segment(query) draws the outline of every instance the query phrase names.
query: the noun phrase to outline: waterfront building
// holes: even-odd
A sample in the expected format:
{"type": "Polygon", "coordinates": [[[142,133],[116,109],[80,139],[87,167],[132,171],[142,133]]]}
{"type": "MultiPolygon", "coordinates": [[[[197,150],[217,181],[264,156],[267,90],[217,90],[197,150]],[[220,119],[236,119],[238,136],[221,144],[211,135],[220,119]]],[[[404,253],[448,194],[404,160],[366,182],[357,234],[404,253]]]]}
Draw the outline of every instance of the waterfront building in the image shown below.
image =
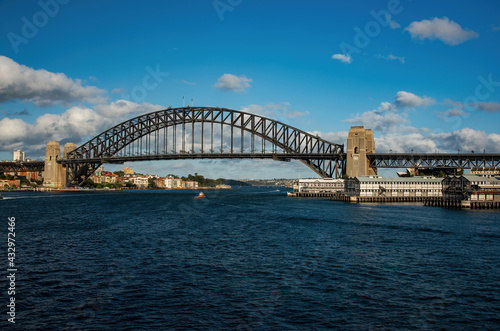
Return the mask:
{"type": "Polygon", "coordinates": [[[171,189],[172,187],[173,189],[173,180],[174,178],[170,176],[169,176],[165,178],[165,188],[171,189]]]}
{"type": "Polygon", "coordinates": [[[364,176],[352,177],[345,180],[345,195],[355,197],[411,197],[441,197],[442,193],[442,184],[443,178],[427,177],[406,177],[384,178],[380,176],[372,175],[374,176],[364,176]]]}
{"type": "Polygon", "coordinates": [[[24,171],[20,172],[10,171],[12,172],[7,171],[3,173],[6,175],[15,176],[17,176],[22,179],[26,179],[32,181],[38,181],[41,176],[40,174],[42,174],[40,172],[32,171],[24,171]]]}
{"type": "Polygon", "coordinates": [[[14,187],[14,186],[18,188],[20,187],[20,181],[19,179],[15,179],[13,180],[0,180],[0,190],[4,190],[5,188],[14,187]]]}
{"type": "Polygon", "coordinates": [[[130,181],[134,184],[139,188],[147,188],[148,186],[148,177],[136,176],[138,177],[133,177],[130,181]]]}
{"type": "Polygon", "coordinates": [[[470,173],[472,174],[481,176],[491,178],[491,177],[500,176],[500,169],[495,167],[489,168],[484,167],[480,168],[476,167],[472,167],[470,173]]]}
{"type": "Polygon", "coordinates": [[[183,187],[183,183],[182,179],[176,178],[177,179],[173,179],[172,184],[172,188],[185,188],[183,187]]]}
{"type": "Polygon", "coordinates": [[[20,149],[15,151],[14,150],[13,157],[13,161],[24,162],[25,160],[25,153],[20,149]]]}
{"type": "Polygon", "coordinates": [[[488,203],[486,202],[495,203],[500,203],[500,180],[495,177],[485,177],[475,174],[465,174],[460,176],[449,176],[443,180],[443,200],[462,201],[488,203]]]}
{"type": "Polygon", "coordinates": [[[130,178],[128,177],[117,177],[116,182],[119,183],[125,184],[129,182],[130,178]]]}
{"type": "Polygon", "coordinates": [[[163,188],[167,187],[165,185],[165,178],[158,178],[154,179],[154,182],[157,188],[163,188]]]}
{"type": "Polygon", "coordinates": [[[298,182],[293,185],[293,193],[325,193],[344,192],[344,179],[322,178],[317,178],[315,179],[299,179],[298,182]]]}
{"type": "Polygon", "coordinates": [[[197,189],[199,184],[197,181],[186,181],[184,182],[183,183],[183,188],[188,189],[197,189]]]}
{"type": "Polygon", "coordinates": [[[110,173],[106,173],[108,174],[102,176],[102,182],[105,183],[109,183],[113,184],[117,182],[118,175],[110,173]]]}
{"type": "Polygon", "coordinates": [[[124,174],[125,176],[129,175],[127,176],[132,176],[134,173],[133,169],[129,168],[130,167],[125,167],[124,170],[124,174]]]}
{"type": "Polygon", "coordinates": [[[95,176],[101,176],[104,171],[104,167],[102,166],[101,166],[97,168],[94,173],[95,176]]]}
{"type": "Polygon", "coordinates": [[[93,183],[98,184],[102,183],[102,177],[100,176],[98,176],[94,174],[89,177],[89,178],[93,183]]]}

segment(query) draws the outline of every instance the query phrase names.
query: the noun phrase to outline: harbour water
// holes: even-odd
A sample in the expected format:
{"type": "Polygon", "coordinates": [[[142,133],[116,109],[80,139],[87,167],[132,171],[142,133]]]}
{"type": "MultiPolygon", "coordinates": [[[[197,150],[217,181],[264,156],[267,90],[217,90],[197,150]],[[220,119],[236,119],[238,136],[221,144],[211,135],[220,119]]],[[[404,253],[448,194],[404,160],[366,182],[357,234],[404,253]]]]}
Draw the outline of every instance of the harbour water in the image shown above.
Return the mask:
{"type": "Polygon", "coordinates": [[[289,199],[284,189],[252,187],[205,191],[206,198],[197,198],[198,191],[183,190],[170,191],[72,192],[6,192],[0,201],[1,237],[7,239],[7,217],[16,217],[16,324],[7,322],[7,282],[2,282],[3,324],[20,329],[239,329],[247,330],[332,329],[500,329],[500,212],[488,210],[460,210],[424,207],[420,204],[348,204],[320,199],[289,199]]]}

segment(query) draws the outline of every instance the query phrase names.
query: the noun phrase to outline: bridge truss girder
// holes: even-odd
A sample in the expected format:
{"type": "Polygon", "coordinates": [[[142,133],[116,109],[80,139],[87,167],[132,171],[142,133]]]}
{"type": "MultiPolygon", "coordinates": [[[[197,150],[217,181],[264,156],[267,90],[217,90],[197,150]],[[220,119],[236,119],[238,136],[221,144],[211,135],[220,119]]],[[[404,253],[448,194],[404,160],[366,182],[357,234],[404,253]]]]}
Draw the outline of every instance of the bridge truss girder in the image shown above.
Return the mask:
{"type": "Polygon", "coordinates": [[[0,172],[40,172],[44,170],[45,161],[21,162],[13,161],[11,162],[0,162],[0,172]]]}
{"type": "Polygon", "coordinates": [[[465,169],[478,168],[495,168],[500,166],[500,154],[480,153],[457,153],[455,154],[445,153],[376,153],[367,155],[371,167],[380,168],[451,168],[465,169]]]}

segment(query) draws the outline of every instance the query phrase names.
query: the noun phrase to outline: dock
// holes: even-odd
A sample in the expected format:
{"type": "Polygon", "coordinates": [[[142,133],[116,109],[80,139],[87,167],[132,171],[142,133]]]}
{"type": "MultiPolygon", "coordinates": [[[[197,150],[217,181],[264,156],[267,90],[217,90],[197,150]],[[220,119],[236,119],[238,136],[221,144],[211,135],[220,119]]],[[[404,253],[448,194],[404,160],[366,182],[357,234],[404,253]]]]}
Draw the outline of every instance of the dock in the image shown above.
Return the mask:
{"type": "Polygon", "coordinates": [[[329,198],[337,195],[340,193],[334,192],[319,192],[315,193],[309,192],[295,192],[291,193],[289,191],[287,195],[290,197],[309,198],[329,198]]]}
{"type": "Polygon", "coordinates": [[[401,196],[393,197],[380,196],[378,197],[365,197],[341,195],[338,194],[330,198],[331,201],[337,201],[349,203],[417,203],[421,202],[422,203],[428,200],[437,200],[441,198],[437,197],[399,197],[401,196]]]}
{"type": "Polygon", "coordinates": [[[475,201],[465,200],[449,200],[438,199],[434,200],[424,200],[424,206],[439,207],[449,208],[466,209],[500,209],[500,202],[475,201]]]}

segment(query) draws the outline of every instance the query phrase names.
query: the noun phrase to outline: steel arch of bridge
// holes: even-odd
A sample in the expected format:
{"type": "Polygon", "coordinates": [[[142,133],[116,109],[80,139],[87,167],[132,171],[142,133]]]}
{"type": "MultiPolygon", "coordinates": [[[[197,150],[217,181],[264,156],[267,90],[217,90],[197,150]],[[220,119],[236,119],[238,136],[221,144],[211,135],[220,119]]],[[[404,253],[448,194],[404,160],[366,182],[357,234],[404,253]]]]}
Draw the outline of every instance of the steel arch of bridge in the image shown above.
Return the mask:
{"type": "Polygon", "coordinates": [[[277,121],[257,115],[223,108],[201,107],[184,107],[157,111],[136,117],[119,124],[103,132],[69,153],[61,162],[67,169],[69,185],[80,184],[87,178],[103,163],[120,163],[132,161],[186,159],[217,158],[268,158],[281,161],[288,161],[292,159],[298,159],[322,177],[342,177],[345,166],[345,154],[342,145],[332,143],[311,134],[277,121]],[[186,133],[191,125],[190,139],[186,139],[186,133]],[[171,144],[172,151],[167,150],[171,144]],[[186,146],[191,149],[186,152],[186,146]],[[179,140],[178,130],[181,135],[179,140]]]}

